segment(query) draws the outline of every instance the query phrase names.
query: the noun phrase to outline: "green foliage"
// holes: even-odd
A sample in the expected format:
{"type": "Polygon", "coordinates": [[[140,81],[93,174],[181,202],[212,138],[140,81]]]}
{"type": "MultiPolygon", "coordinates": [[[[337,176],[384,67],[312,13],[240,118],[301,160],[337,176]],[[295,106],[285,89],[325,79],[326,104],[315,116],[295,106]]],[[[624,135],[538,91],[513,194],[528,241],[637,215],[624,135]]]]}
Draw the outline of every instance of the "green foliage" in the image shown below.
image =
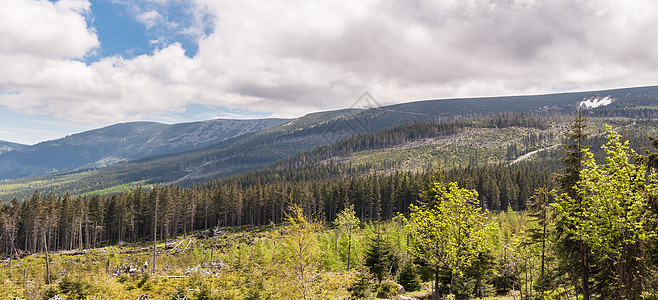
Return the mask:
{"type": "Polygon", "coordinates": [[[377,290],[377,297],[379,298],[390,299],[394,299],[398,294],[398,285],[395,281],[386,280],[386,281],[381,282],[377,290]]]}
{"type": "Polygon", "coordinates": [[[57,295],[64,296],[68,299],[87,299],[92,293],[92,285],[83,278],[75,278],[71,276],[66,276],[55,286],[49,288],[46,292],[46,297],[50,298],[57,295]]]}
{"type": "Polygon", "coordinates": [[[384,236],[378,225],[374,233],[370,240],[369,245],[366,251],[365,266],[367,266],[370,272],[377,280],[379,284],[387,277],[395,273],[398,267],[399,259],[394,250],[389,242],[384,236]]]}
{"type": "Polygon", "coordinates": [[[476,191],[461,188],[454,182],[446,184],[437,181],[428,194],[433,196],[420,207],[412,206],[407,228],[411,238],[412,244],[409,250],[413,255],[424,260],[426,264],[434,268],[435,276],[435,292],[439,293],[438,278],[442,267],[449,270],[451,275],[450,286],[450,292],[452,290],[455,277],[462,276],[464,272],[478,257],[481,252],[486,252],[490,247],[487,237],[485,222],[486,218],[479,205],[476,191]]]}
{"type": "Polygon", "coordinates": [[[275,240],[280,250],[276,257],[279,264],[281,264],[282,276],[284,286],[288,286],[289,290],[282,289],[279,291],[291,298],[304,299],[316,299],[318,292],[318,285],[313,283],[314,279],[317,275],[320,263],[318,254],[321,254],[317,236],[320,225],[314,220],[307,218],[304,213],[301,207],[293,205],[286,217],[286,225],[282,228],[278,230],[275,240]]]}
{"type": "Polygon", "coordinates": [[[422,283],[420,276],[418,272],[418,267],[411,260],[407,260],[403,265],[398,276],[398,283],[402,285],[405,289],[405,291],[410,292],[420,290],[422,283]]]}
{"type": "Polygon", "coordinates": [[[647,214],[649,197],[656,194],[656,173],[652,171],[647,175],[646,166],[632,164],[630,159],[636,156],[634,151],[629,148],[628,141],[621,143],[619,134],[608,128],[608,143],[602,147],[607,152],[606,165],[600,166],[596,163],[592,155],[586,148],[583,152],[586,160],[577,185],[578,197],[583,200],[578,201],[566,194],[560,195],[560,201],[556,208],[560,214],[566,215],[566,222],[574,225],[567,227],[568,232],[584,242],[593,249],[601,265],[610,269],[603,279],[608,280],[612,291],[617,297],[628,299],[637,299],[642,293],[642,280],[644,269],[635,258],[644,256],[642,251],[643,245],[657,236],[655,230],[649,227],[650,221],[647,214]]]}
{"type": "Polygon", "coordinates": [[[356,216],[354,209],[354,205],[352,204],[340,212],[339,212],[334,222],[335,226],[336,226],[348,235],[348,240],[347,253],[348,251],[347,260],[347,270],[349,270],[351,261],[352,239],[352,233],[355,228],[358,228],[360,221],[356,216]]]}
{"type": "Polygon", "coordinates": [[[462,275],[464,269],[470,266],[480,252],[485,251],[489,248],[486,237],[485,224],[485,216],[481,211],[477,197],[477,192],[461,188],[455,182],[447,184],[435,183],[433,188],[436,196],[420,207],[412,205],[412,212],[409,218],[408,229],[413,243],[410,249],[411,253],[422,258],[431,265],[443,266],[450,269],[455,274],[462,275]]]}
{"type": "Polygon", "coordinates": [[[350,235],[354,229],[358,228],[360,221],[356,216],[356,213],[354,209],[354,205],[350,203],[350,205],[340,212],[337,215],[336,219],[334,220],[334,224],[344,232],[350,235]]]}
{"type": "Polygon", "coordinates": [[[372,278],[373,279],[369,273],[359,273],[357,278],[352,284],[349,288],[350,294],[350,300],[372,299],[376,292],[377,286],[372,282],[372,278]]]}

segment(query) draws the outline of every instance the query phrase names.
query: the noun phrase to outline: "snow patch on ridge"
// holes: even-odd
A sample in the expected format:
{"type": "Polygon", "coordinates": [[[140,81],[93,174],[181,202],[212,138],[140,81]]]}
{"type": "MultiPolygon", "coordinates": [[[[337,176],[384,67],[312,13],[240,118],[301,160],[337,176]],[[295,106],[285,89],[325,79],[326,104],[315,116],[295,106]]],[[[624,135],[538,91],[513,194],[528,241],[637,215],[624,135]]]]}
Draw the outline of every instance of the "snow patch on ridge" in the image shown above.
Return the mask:
{"type": "Polygon", "coordinates": [[[609,96],[601,97],[603,98],[596,96],[598,97],[592,97],[584,100],[580,102],[579,107],[580,109],[583,105],[585,110],[593,109],[598,107],[605,106],[606,106],[614,102],[616,99],[609,96]]]}

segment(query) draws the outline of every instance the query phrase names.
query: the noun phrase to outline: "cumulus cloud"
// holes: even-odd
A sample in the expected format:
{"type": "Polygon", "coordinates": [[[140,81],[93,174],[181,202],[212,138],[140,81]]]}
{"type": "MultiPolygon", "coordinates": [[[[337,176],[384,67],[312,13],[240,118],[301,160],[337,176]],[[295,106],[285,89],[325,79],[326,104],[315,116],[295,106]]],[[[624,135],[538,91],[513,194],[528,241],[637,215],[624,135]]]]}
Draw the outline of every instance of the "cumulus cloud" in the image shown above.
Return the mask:
{"type": "MultiPolygon", "coordinates": [[[[164,43],[151,53],[133,58],[107,57],[90,64],[80,60],[100,47],[94,29],[88,28],[84,18],[89,12],[89,1],[61,0],[55,3],[31,0],[10,0],[0,12],[0,54],[0,104],[22,112],[47,114],[74,121],[109,122],[150,118],[183,111],[190,103],[270,113],[275,116],[295,116],[317,110],[349,107],[366,89],[381,103],[435,98],[540,93],[571,89],[594,89],[657,84],[658,78],[658,3],[650,0],[643,1],[499,0],[447,1],[414,0],[410,1],[378,0],[350,1],[232,1],[196,0],[190,7],[194,20],[182,29],[198,41],[198,52],[190,58],[179,43],[164,43]]],[[[148,9],[134,10],[135,18],[154,29],[167,20],[157,7],[171,5],[174,0],[150,0],[148,9]]]]}
{"type": "Polygon", "coordinates": [[[0,55],[5,57],[21,55],[28,56],[34,56],[42,58],[79,58],[100,45],[94,32],[86,26],[84,15],[88,10],[90,5],[88,1],[65,0],[54,3],[47,1],[13,1],[3,2],[0,12],[0,55]]]}

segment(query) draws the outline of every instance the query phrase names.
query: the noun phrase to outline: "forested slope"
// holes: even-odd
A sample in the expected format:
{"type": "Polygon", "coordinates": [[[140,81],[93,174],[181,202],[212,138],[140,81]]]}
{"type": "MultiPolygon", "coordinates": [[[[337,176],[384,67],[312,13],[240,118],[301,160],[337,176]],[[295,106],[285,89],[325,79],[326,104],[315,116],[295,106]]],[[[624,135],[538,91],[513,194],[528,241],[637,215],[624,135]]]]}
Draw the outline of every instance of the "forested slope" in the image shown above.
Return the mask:
{"type": "Polygon", "coordinates": [[[215,119],[202,122],[183,123],[170,125],[152,122],[134,122],[117,124],[94,130],[82,132],[51,141],[42,142],[35,145],[23,147],[13,147],[13,151],[0,155],[0,179],[18,178],[115,164],[120,162],[163,154],[180,152],[203,148],[224,140],[252,132],[256,132],[280,125],[290,120],[283,119],[235,120],[215,119]]]}
{"type": "Polygon", "coordinates": [[[548,129],[535,125],[508,126],[504,124],[473,124],[467,131],[468,124],[458,124],[459,120],[490,118],[499,113],[498,122],[508,119],[507,112],[524,113],[529,120],[540,116],[558,118],[564,113],[571,114],[576,107],[588,108],[583,114],[593,117],[606,117],[609,122],[619,122],[611,118],[624,119],[653,118],[658,105],[658,86],[615,90],[528,96],[420,101],[366,109],[349,109],[309,114],[285,124],[255,133],[249,133],[197,150],[174,154],[169,154],[129,161],[106,167],[81,170],[0,182],[0,199],[6,201],[15,196],[26,197],[36,189],[51,190],[58,194],[69,192],[76,195],[95,192],[110,194],[141,185],[148,186],[167,183],[186,184],[256,170],[301,153],[340,142],[333,148],[321,148],[301,159],[288,160],[289,167],[328,159],[351,162],[364,168],[383,171],[391,169],[402,170],[415,170],[429,163],[451,167],[465,167],[469,165],[494,164],[507,162],[525,153],[558,143],[560,128],[569,117],[564,118],[557,124],[548,124],[548,129]],[[411,127],[397,130],[416,130],[416,135],[425,139],[415,139],[412,132],[408,138],[391,131],[379,133],[375,140],[373,133],[404,124],[411,127]],[[462,129],[454,134],[439,131],[451,128],[421,127],[425,124],[448,124],[440,126],[458,126],[462,129]],[[352,147],[347,158],[342,148],[352,147]]]}

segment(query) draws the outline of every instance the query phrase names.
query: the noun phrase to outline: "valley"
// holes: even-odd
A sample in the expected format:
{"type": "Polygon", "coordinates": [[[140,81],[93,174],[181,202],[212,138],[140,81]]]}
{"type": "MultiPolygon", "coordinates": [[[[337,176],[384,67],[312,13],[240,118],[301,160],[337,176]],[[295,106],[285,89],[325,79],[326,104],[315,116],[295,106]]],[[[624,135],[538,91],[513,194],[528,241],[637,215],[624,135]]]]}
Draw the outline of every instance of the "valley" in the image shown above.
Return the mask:
{"type": "MultiPolygon", "coordinates": [[[[592,171],[612,156],[619,161],[604,168],[625,164],[639,181],[642,158],[648,162],[642,168],[651,167],[653,144],[646,136],[658,136],[658,124],[647,110],[647,89],[633,90],[638,98],[592,98],[582,115],[561,112],[579,106],[581,94],[531,97],[478,99],[448,115],[449,100],[415,102],[383,108],[341,110],[315,113],[291,121],[268,123],[216,138],[214,131],[184,130],[156,148],[144,146],[138,149],[174,149],[196,141],[200,148],[122,161],[107,165],[0,181],[0,198],[4,204],[0,212],[0,247],[7,272],[1,275],[3,294],[46,300],[57,295],[75,299],[110,297],[117,299],[153,298],[228,299],[288,299],[306,296],[311,299],[428,299],[435,290],[454,299],[484,298],[502,299],[541,294],[544,299],[571,297],[583,292],[573,287],[563,266],[578,263],[560,252],[565,238],[559,226],[598,219],[617,210],[586,210],[590,215],[574,215],[573,200],[567,196],[578,180],[562,184],[573,166],[564,158],[574,154],[574,145],[587,146],[592,158],[585,166],[592,171]],[[469,262],[457,265],[435,260],[422,246],[425,238],[440,243],[442,238],[422,228],[450,232],[443,220],[460,216],[452,222],[473,218],[468,238],[472,238],[474,253],[456,252],[469,262]],[[486,114],[481,109],[519,99],[534,103],[531,109],[517,102],[523,110],[486,114]],[[547,272],[539,272],[540,258],[549,255],[552,261],[543,265],[547,272]],[[542,224],[548,226],[543,234],[537,233],[542,224]],[[442,206],[455,200],[454,206],[442,206]]],[[[642,222],[642,232],[650,237],[655,219],[650,206],[633,207],[643,219],[624,223],[642,222]]],[[[646,178],[648,188],[638,187],[622,199],[646,199],[656,178],[646,178]]],[[[656,293],[650,286],[656,278],[652,267],[642,274],[646,294],[656,293]]],[[[596,175],[615,185],[617,171],[596,175]]],[[[642,253],[655,246],[651,240],[642,239],[642,253]]],[[[591,255],[605,259],[610,253],[591,250],[591,255]]],[[[605,180],[591,180],[591,188],[609,182],[605,180]]],[[[615,200],[605,205],[626,205],[624,200],[615,200]]],[[[137,143],[144,141],[146,135],[136,134],[137,143]]],[[[16,155],[27,148],[0,155],[16,155]]],[[[589,93],[617,95],[615,91],[589,93]]],[[[610,276],[595,280],[615,280],[610,276]]]]}

